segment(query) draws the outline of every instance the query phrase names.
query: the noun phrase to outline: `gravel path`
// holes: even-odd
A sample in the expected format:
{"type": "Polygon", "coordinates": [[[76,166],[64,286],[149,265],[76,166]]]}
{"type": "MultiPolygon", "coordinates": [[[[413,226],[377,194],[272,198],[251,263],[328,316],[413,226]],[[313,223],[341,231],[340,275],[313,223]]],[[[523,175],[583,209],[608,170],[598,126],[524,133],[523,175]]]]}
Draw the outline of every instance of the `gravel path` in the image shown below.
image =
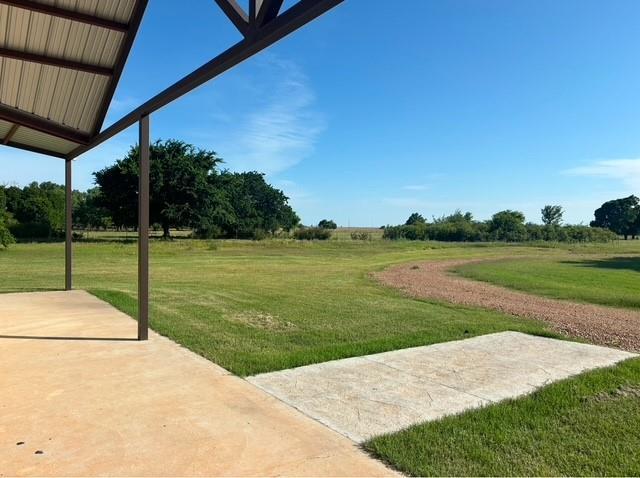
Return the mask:
{"type": "Polygon", "coordinates": [[[634,352],[640,352],[640,312],[624,309],[546,298],[512,290],[487,283],[464,278],[452,274],[449,270],[460,265],[481,261],[477,260],[457,260],[453,261],[425,262],[396,266],[375,274],[376,278],[386,285],[399,288],[413,297],[435,299],[470,306],[491,309],[513,315],[541,320],[551,325],[554,330],[572,336],[581,337],[599,345],[611,346],[634,352]]]}

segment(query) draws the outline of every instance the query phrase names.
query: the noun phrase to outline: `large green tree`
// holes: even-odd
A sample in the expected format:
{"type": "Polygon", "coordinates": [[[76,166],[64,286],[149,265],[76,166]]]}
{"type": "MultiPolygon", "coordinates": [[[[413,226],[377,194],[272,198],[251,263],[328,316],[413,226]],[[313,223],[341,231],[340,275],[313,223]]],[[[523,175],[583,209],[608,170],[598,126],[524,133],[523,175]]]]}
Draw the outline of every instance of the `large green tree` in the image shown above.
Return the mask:
{"type": "Polygon", "coordinates": [[[605,202],[603,205],[594,212],[595,219],[591,222],[591,226],[605,228],[609,229],[619,235],[623,235],[626,240],[630,236],[634,239],[640,230],[640,199],[633,195],[628,197],[605,202]]]}
{"type": "MultiPolygon", "coordinates": [[[[196,148],[192,145],[176,140],[154,142],[150,149],[150,218],[152,223],[160,224],[167,238],[171,227],[193,227],[200,235],[208,237],[256,237],[263,233],[293,228],[300,220],[288,204],[288,199],[283,192],[273,187],[266,182],[263,174],[256,172],[234,173],[216,169],[222,161],[215,152],[196,148]]],[[[94,174],[99,190],[96,194],[96,202],[107,210],[116,226],[135,227],[137,220],[137,205],[139,152],[137,147],[132,147],[126,157],[94,174]]]]}
{"type": "MultiPolygon", "coordinates": [[[[159,141],[152,144],[150,148],[150,219],[152,223],[160,224],[165,238],[170,237],[170,227],[193,227],[199,223],[201,211],[209,193],[209,179],[215,168],[221,161],[215,152],[197,148],[192,145],[176,140],[159,141]]],[[[134,227],[137,222],[137,204],[139,161],[139,147],[134,145],[123,159],[118,160],[115,164],[94,173],[96,184],[101,188],[100,204],[108,210],[115,225],[134,227]]]]}
{"type": "Polygon", "coordinates": [[[210,194],[207,198],[201,219],[202,226],[198,228],[201,233],[208,235],[216,235],[239,238],[256,236],[260,231],[273,233],[281,229],[290,230],[299,224],[299,218],[288,204],[288,197],[280,190],[275,188],[267,183],[262,173],[254,172],[233,173],[226,171],[210,176],[210,194]]]}

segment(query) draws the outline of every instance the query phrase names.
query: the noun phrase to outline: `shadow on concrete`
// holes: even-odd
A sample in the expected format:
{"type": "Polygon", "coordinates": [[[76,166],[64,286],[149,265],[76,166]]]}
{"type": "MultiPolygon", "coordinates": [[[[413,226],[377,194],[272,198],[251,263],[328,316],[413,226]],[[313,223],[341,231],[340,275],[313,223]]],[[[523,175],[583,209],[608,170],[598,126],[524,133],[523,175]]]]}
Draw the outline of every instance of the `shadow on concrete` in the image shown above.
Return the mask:
{"type": "Polygon", "coordinates": [[[14,335],[0,335],[0,339],[12,339],[35,340],[45,340],[78,341],[138,341],[138,338],[122,338],[100,337],[75,337],[53,336],[36,336],[14,335]]]}

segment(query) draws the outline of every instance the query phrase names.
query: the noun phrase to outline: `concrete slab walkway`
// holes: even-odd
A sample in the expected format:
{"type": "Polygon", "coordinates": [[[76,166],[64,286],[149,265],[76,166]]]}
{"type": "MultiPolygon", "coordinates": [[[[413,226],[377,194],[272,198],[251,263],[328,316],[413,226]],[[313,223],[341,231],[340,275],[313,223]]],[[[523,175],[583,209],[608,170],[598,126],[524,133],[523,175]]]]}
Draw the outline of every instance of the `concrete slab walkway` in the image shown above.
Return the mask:
{"type": "Polygon", "coordinates": [[[153,332],[148,342],[135,342],[136,324],[129,317],[83,291],[0,295],[0,476],[103,476],[268,475],[381,476],[393,473],[363,453],[350,441],[223,369],[153,332]]]}
{"type": "Polygon", "coordinates": [[[608,366],[634,356],[634,354],[610,348],[532,336],[515,332],[504,332],[457,341],[323,363],[249,377],[249,381],[305,413],[357,442],[382,434],[396,431],[414,424],[432,420],[530,392],[539,387],[593,368],[608,366]]]}

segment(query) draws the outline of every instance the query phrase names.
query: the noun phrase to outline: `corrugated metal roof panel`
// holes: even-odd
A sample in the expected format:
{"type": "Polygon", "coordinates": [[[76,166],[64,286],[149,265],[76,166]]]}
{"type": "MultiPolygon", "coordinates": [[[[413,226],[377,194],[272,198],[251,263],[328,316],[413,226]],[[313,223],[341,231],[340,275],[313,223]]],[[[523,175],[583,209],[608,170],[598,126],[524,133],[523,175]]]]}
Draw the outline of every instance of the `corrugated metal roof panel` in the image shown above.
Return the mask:
{"type": "MultiPolygon", "coordinates": [[[[88,135],[93,134],[101,117],[102,105],[109,100],[111,77],[107,75],[73,69],[73,64],[62,66],[38,63],[36,59],[25,60],[7,56],[0,58],[0,107],[8,106],[50,121],[52,126],[59,125],[75,129],[88,135]]],[[[0,48],[93,66],[114,69],[118,63],[127,34],[119,30],[69,19],[61,16],[19,7],[0,4],[0,48]]],[[[31,0],[33,2],[125,24],[130,23],[134,11],[140,0],[31,0]]],[[[19,127],[19,135],[14,141],[30,147],[65,153],[75,148],[77,144],[39,131],[55,132],[55,127],[36,125],[29,120],[21,119],[39,130],[19,127]]],[[[4,121],[15,118],[11,110],[5,108],[4,121]]],[[[138,28],[136,22],[132,33],[138,28]]],[[[68,137],[68,133],[60,135],[68,137]]]]}
{"type": "Polygon", "coordinates": [[[135,0],[43,0],[33,0],[34,2],[58,7],[74,11],[124,23],[128,22],[135,6],[135,0]]]}
{"type": "Polygon", "coordinates": [[[42,149],[64,154],[69,153],[79,145],[70,141],[66,140],[22,126],[17,129],[10,141],[20,144],[35,147],[42,149]]]}

